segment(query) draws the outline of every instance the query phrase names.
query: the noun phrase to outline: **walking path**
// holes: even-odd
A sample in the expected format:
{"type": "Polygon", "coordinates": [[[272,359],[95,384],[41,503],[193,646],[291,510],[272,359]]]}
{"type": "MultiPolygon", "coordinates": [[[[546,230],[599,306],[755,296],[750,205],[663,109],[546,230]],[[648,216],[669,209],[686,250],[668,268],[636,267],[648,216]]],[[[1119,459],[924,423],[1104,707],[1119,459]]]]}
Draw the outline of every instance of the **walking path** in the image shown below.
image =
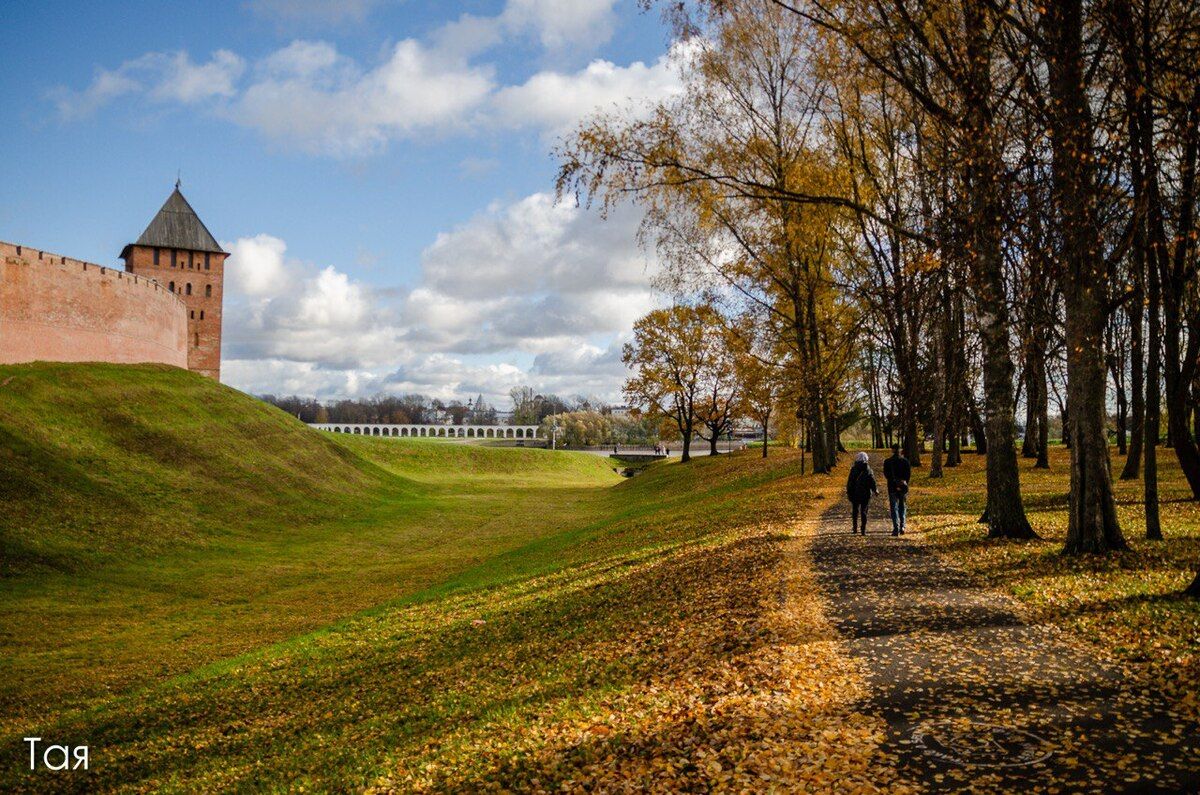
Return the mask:
{"type": "Polygon", "coordinates": [[[884,718],[890,727],[887,751],[899,760],[902,776],[934,790],[1015,791],[1200,792],[1200,739],[1188,735],[1155,694],[1127,681],[1119,667],[1053,627],[1025,624],[1015,601],[975,582],[911,534],[892,538],[885,497],[874,502],[868,537],[850,535],[849,507],[843,500],[825,511],[812,545],[812,558],[827,602],[826,611],[845,638],[850,653],[862,663],[873,695],[862,711],[884,718]]]}

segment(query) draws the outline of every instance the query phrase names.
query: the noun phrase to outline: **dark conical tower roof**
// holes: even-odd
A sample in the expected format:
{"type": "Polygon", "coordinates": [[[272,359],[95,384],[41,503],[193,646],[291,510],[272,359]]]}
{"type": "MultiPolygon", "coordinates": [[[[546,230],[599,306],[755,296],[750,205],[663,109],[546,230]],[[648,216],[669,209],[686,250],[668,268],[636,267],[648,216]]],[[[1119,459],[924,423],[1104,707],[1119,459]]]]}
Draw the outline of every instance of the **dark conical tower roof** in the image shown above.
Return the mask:
{"type": "Polygon", "coordinates": [[[133,245],[221,253],[226,253],[196,214],[191,206],[182,194],[177,185],[145,230],[133,245]]]}

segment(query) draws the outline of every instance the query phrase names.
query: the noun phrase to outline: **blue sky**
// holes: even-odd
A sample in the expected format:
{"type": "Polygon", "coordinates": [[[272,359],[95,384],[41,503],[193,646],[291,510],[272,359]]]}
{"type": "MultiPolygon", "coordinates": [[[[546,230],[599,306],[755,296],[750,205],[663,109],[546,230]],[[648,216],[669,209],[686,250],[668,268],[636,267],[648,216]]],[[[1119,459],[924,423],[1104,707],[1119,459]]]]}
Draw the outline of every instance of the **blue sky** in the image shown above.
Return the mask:
{"type": "Polygon", "coordinates": [[[227,281],[224,381],[243,389],[336,396],[400,390],[464,398],[481,391],[497,400],[518,382],[560,392],[620,396],[619,345],[637,313],[651,306],[650,263],[633,241],[638,216],[630,209],[603,223],[595,214],[551,201],[555,163],[549,153],[555,139],[595,107],[639,110],[678,91],[679,80],[658,15],[617,0],[506,0],[442,3],[395,0],[251,0],[234,2],[4,4],[0,12],[7,44],[0,55],[0,94],[10,111],[0,134],[10,189],[0,196],[0,238],[111,265],[123,245],[137,237],[181,174],[184,192],[218,239],[234,252],[227,281]]]}

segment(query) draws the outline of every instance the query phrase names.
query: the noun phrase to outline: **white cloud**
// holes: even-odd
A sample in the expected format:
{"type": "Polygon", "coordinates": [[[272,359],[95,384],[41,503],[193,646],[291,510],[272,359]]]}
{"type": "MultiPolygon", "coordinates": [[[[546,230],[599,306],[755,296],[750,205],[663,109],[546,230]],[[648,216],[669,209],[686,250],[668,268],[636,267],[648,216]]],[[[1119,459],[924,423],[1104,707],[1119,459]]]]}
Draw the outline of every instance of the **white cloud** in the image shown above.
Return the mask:
{"type": "Polygon", "coordinates": [[[87,89],[80,91],[73,91],[61,86],[52,90],[49,95],[60,118],[67,120],[75,120],[92,115],[101,107],[121,96],[142,90],[141,83],[119,70],[109,71],[100,69],[87,89]]]}
{"type": "Polygon", "coordinates": [[[335,47],[327,42],[297,40],[267,56],[262,60],[260,68],[267,75],[285,78],[306,78],[328,73],[339,63],[340,57],[335,47]]]}
{"type": "Polygon", "coordinates": [[[49,93],[61,118],[69,120],[87,116],[118,97],[135,94],[144,94],[154,101],[193,104],[204,100],[232,97],[236,92],[236,83],[245,70],[245,60],[228,50],[216,50],[206,63],[194,63],[186,51],[149,53],[124,63],[114,70],[99,70],[88,87],[78,92],[60,86],[49,93]]]}
{"type": "Polygon", "coordinates": [[[611,38],[615,21],[613,11],[615,0],[573,0],[566,2],[559,0],[508,0],[500,18],[504,25],[514,31],[529,31],[537,37],[543,47],[549,50],[561,50],[567,47],[583,46],[589,49],[611,38]]]}
{"type": "Polygon", "coordinates": [[[594,335],[615,333],[628,328],[635,318],[649,309],[652,266],[635,242],[639,214],[633,208],[620,208],[603,223],[596,213],[568,203],[556,203],[549,194],[536,193],[507,205],[494,205],[452,231],[440,234],[422,255],[422,284],[407,297],[406,315],[429,342],[450,350],[484,352],[517,348],[534,354],[594,335]]]}
{"type": "Polygon", "coordinates": [[[677,95],[684,90],[681,73],[693,49],[688,46],[678,46],[648,65],[640,61],[622,67],[605,60],[596,60],[575,73],[545,71],[535,74],[522,84],[499,89],[491,103],[500,122],[515,127],[539,127],[552,135],[567,131],[593,112],[617,110],[636,115],[657,103],[677,95]]]}
{"type": "MultiPolygon", "coordinates": [[[[578,71],[540,71],[518,85],[496,86],[494,65],[477,61],[480,55],[510,37],[534,37],[546,52],[585,53],[612,36],[614,0],[508,0],[501,13],[487,18],[465,14],[433,31],[425,40],[405,39],[392,46],[378,64],[364,65],[344,55],[330,42],[297,40],[257,60],[246,82],[247,61],[229,50],[216,50],[206,62],[195,63],[186,51],[148,53],[110,70],[99,70],[90,85],[78,91],[59,86],[48,95],[63,120],[84,117],[122,96],[139,96],[151,102],[191,105],[209,101],[210,110],[285,146],[316,154],[347,158],[379,152],[392,140],[482,129],[536,127],[551,135],[561,132],[592,111],[617,106],[635,110],[680,90],[676,60],[665,55],[651,64],[637,62],[624,66],[598,59],[578,71]]],[[[364,0],[344,5],[310,0],[262,0],[253,6],[263,14],[311,19],[365,19],[374,3],[364,0]]]]}
{"type": "Polygon", "coordinates": [[[249,391],[282,391],[329,396],[392,391],[414,391],[450,398],[482,392],[492,401],[520,382],[567,394],[597,394],[618,399],[623,371],[619,344],[635,319],[654,306],[648,263],[634,241],[638,218],[635,210],[620,210],[603,223],[595,212],[556,202],[540,192],[506,205],[497,204],[436,239],[423,254],[421,277],[410,290],[375,290],[332,265],[322,268],[288,257],[285,242],[266,233],[223,244],[231,252],[226,313],[226,381],[249,391]]]}
{"type": "Polygon", "coordinates": [[[282,292],[287,288],[284,260],[287,245],[282,239],[266,234],[260,234],[250,238],[241,238],[229,246],[230,255],[226,264],[226,272],[232,283],[231,287],[240,294],[251,297],[260,297],[282,292]]]}
{"type": "Polygon", "coordinates": [[[352,62],[338,55],[331,45],[320,42],[297,42],[267,58],[256,80],[244,92],[232,111],[233,120],[254,128],[273,139],[287,142],[307,151],[338,156],[358,155],[376,151],[392,138],[460,126],[493,90],[492,68],[470,65],[462,58],[428,48],[416,40],[407,39],[396,44],[386,61],[363,73],[352,62]]]}
{"type": "Polygon", "coordinates": [[[630,207],[618,208],[606,223],[596,214],[568,202],[556,202],[549,193],[536,193],[506,205],[495,204],[452,231],[440,233],[422,255],[425,282],[434,290],[469,298],[536,293],[542,291],[583,292],[645,288],[648,281],[645,256],[635,242],[638,212],[630,207]]]}
{"type": "Polygon", "coordinates": [[[245,62],[241,57],[227,50],[217,50],[207,63],[194,65],[185,51],[162,56],[154,66],[162,75],[150,92],[152,97],[158,100],[189,104],[215,97],[230,97],[236,93],[235,84],[245,70],[245,62]]]}

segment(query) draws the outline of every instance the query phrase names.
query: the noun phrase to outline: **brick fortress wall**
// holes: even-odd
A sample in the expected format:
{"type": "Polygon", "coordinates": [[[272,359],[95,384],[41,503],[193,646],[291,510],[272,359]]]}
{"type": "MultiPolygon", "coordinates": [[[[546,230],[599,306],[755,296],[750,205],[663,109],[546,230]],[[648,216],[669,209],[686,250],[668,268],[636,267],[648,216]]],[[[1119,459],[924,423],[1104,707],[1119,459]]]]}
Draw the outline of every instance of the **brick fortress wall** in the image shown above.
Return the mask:
{"type": "Polygon", "coordinates": [[[34,361],[98,361],[118,363],[153,362],[187,368],[189,359],[187,306],[155,279],[0,241],[0,364],[34,361]]]}
{"type": "Polygon", "coordinates": [[[130,247],[126,261],[126,271],[153,279],[174,293],[186,308],[187,338],[187,368],[218,380],[220,371],[224,262],[227,254],[134,245],[130,247]]]}

